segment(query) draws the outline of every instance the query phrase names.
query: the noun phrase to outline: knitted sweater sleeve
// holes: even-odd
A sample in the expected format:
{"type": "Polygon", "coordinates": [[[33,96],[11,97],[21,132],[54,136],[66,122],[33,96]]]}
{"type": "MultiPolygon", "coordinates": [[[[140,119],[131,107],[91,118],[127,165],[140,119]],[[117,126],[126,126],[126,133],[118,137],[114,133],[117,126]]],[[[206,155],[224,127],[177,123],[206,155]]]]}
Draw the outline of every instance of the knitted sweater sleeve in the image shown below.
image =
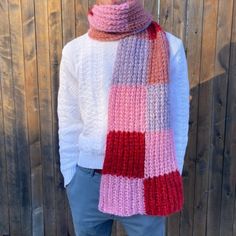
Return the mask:
{"type": "Polygon", "coordinates": [[[176,148],[177,162],[180,173],[182,175],[183,166],[184,164],[184,159],[188,140],[189,118],[189,99],[190,93],[188,75],[188,66],[183,43],[180,38],[178,41],[178,48],[174,56],[170,60],[170,102],[171,118],[171,122],[173,129],[174,133],[174,137],[176,148]]]}
{"type": "Polygon", "coordinates": [[[80,114],[78,102],[78,81],[75,75],[75,65],[72,58],[73,53],[71,49],[70,45],[67,44],[63,49],[62,54],[62,58],[60,64],[59,82],[58,99],[58,109],[57,107],[58,122],[59,130],[58,128],[59,142],[60,168],[62,174],[64,178],[64,187],[68,184],[74,174],[76,170],[76,164],[78,160],[79,153],[78,140],[78,136],[82,129],[82,124],[80,118],[80,114]]]}

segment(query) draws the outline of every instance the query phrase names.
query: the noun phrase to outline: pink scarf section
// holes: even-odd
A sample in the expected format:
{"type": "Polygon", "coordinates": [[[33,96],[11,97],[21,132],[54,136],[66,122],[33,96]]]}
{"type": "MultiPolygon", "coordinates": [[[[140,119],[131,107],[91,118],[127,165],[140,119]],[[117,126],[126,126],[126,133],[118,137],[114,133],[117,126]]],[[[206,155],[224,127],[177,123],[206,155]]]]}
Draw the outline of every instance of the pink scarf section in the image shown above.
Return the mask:
{"type": "Polygon", "coordinates": [[[93,8],[88,11],[88,19],[90,27],[88,31],[89,36],[95,39],[103,41],[114,40],[126,37],[126,36],[137,33],[145,29],[150,24],[152,20],[152,16],[149,12],[145,11],[142,5],[139,1],[135,0],[128,0],[122,4],[116,5],[94,5],[93,8]]]}

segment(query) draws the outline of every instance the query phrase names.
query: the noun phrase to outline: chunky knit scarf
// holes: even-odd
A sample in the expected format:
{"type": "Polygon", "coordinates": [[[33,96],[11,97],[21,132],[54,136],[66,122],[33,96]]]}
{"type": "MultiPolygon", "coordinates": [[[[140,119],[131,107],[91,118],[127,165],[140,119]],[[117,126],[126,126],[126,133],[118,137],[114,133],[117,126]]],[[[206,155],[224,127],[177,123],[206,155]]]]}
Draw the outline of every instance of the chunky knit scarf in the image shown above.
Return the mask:
{"type": "Polygon", "coordinates": [[[90,27],[88,33],[91,38],[102,41],[119,40],[109,95],[108,110],[108,125],[104,163],[102,171],[98,209],[103,212],[123,216],[128,216],[136,214],[155,215],[168,215],[180,211],[184,202],[182,178],[177,167],[173,130],[170,124],[170,108],[168,92],[169,77],[169,46],[165,32],[158,23],[153,20],[150,14],[146,11],[138,0],[128,0],[120,5],[94,5],[88,12],[88,19],[90,27]]]}

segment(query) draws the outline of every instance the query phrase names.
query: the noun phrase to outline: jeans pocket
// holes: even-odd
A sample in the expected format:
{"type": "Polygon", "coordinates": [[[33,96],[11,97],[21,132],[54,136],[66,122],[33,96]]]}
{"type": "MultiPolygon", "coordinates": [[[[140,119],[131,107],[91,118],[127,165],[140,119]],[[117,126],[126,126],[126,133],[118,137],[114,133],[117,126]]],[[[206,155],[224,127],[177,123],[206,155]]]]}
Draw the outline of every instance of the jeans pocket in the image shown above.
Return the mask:
{"type": "Polygon", "coordinates": [[[76,177],[78,170],[78,165],[76,165],[76,170],[71,180],[65,187],[67,189],[73,184],[76,178],[76,177]]]}
{"type": "Polygon", "coordinates": [[[79,172],[87,175],[91,175],[93,170],[94,169],[83,167],[78,165],[78,168],[79,172]]]}
{"type": "Polygon", "coordinates": [[[78,166],[78,175],[80,175],[82,177],[88,178],[92,181],[96,183],[99,183],[101,179],[101,174],[96,172],[95,173],[93,168],[89,168],[80,166],[78,166]]]}

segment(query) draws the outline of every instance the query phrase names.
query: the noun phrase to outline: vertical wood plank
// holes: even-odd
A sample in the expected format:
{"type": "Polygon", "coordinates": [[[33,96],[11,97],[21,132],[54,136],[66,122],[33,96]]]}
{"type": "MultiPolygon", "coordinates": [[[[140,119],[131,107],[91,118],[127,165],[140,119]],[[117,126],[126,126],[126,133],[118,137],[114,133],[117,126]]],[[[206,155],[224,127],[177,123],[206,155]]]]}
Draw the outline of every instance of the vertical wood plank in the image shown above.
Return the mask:
{"type": "Polygon", "coordinates": [[[209,112],[212,108],[213,79],[215,74],[214,71],[214,67],[211,68],[211,62],[214,66],[215,57],[216,29],[217,10],[218,8],[218,1],[204,1],[204,8],[203,23],[202,36],[201,59],[200,82],[198,100],[199,100],[198,129],[197,151],[196,176],[196,184],[194,210],[194,235],[205,234],[206,228],[207,200],[209,188],[208,188],[209,162],[212,155],[212,150],[211,145],[212,139],[211,135],[212,131],[212,112],[209,112]]]}
{"type": "Polygon", "coordinates": [[[75,1],[73,0],[62,0],[62,18],[63,36],[63,45],[67,43],[68,41],[72,40],[75,36],[75,1]]]}
{"type": "Polygon", "coordinates": [[[236,126],[236,111],[235,107],[236,101],[236,79],[235,81],[236,75],[236,4],[234,0],[234,7],[232,19],[232,28],[230,50],[230,57],[229,80],[228,88],[227,105],[226,124],[225,141],[225,145],[223,171],[223,175],[221,211],[221,220],[220,235],[236,235],[236,192],[235,192],[236,174],[235,170],[236,164],[236,159],[234,158],[236,151],[236,138],[235,134],[236,126]]]}
{"type": "Polygon", "coordinates": [[[38,86],[37,69],[36,54],[35,31],[35,23],[34,8],[34,4],[33,0],[21,0],[22,8],[23,37],[24,47],[24,54],[26,90],[27,109],[28,125],[29,145],[30,151],[31,169],[31,173],[32,201],[32,235],[43,235],[44,233],[43,203],[42,182],[42,162],[41,157],[40,138],[39,101],[38,86]]]}
{"type": "Polygon", "coordinates": [[[236,199],[235,197],[234,206],[234,213],[233,226],[231,226],[232,228],[233,233],[232,236],[234,236],[236,233],[236,216],[235,218],[236,212],[236,199]]]}
{"type": "Polygon", "coordinates": [[[16,118],[16,116],[19,112],[17,105],[16,99],[19,94],[16,90],[19,84],[18,75],[21,79],[23,75],[22,60],[16,61],[21,58],[22,50],[21,45],[22,36],[21,13],[21,6],[19,1],[15,1],[11,0],[13,1],[9,1],[9,18],[10,30],[11,40],[10,38],[11,46],[11,67],[11,74],[8,78],[9,82],[5,83],[4,93],[8,104],[6,111],[4,108],[4,121],[6,140],[6,157],[8,161],[8,172],[9,176],[8,180],[10,220],[10,235],[18,235],[23,233],[21,214],[22,212],[24,216],[22,205],[22,182],[20,164],[21,160],[20,160],[18,155],[18,151],[20,147],[20,143],[18,139],[19,132],[18,127],[20,119],[16,118]],[[18,48],[19,42],[20,44],[18,48]]]}
{"type": "MultiPolygon", "coordinates": [[[[226,225],[221,225],[221,208],[215,206],[221,206],[221,194],[229,194],[229,188],[222,184],[223,169],[223,165],[225,138],[225,122],[227,101],[228,83],[229,77],[230,45],[232,25],[232,18],[233,0],[225,2],[221,0],[219,0],[218,20],[217,25],[218,26],[217,30],[216,53],[217,56],[215,62],[215,74],[217,74],[213,82],[214,83],[213,102],[213,111],[214,115],[213,124],[214,129],[212,130],[213,142],[212,146],[213,148],[213,154],[212,158],[209,184],[210,188],[208,203],[207,234],[221,235],[221,227],[226,229],[226,225]]],[[[230,175],[230,172],[226,173],[230,175]]]]}
{"type": "Polygon", "coordinates": [[[213,120],[213,127],[211,131],[212,139],[212,154],[210,163],[209,180],[209,194],[208,201],[207,224],[207,234],[214,235],[220,235],[220,214],[221,210],[220,207],[215,207],[221,205],[222,180],[223,166],[224,140],[225,126],[226,104],[227,93],[228,77],[229,60],[230,50],[229,44],[230,46],[231,29],[232,17],[233,1],[227,1],[227,3],[221,0],[219,0],[218,18],[217,27],[216,53],[215,64],[215,72],[216,76],[213,81],[213,102],[212,106],[213,120]]]}
{"type": "MultiPolygon", "coordinates": [[[[8,4],[6,0],[1,2],[0,7],[0,19],[1,23],[0,32],[0,90],[0,189],[1,187],[0,196],[0,223],[1,221],[0,228],[0,234],[5,235],[11,234],[9,227],[11,218],[9,216],[8,193],[9,182],[8,179],[8,161],[9,153],[6,146],[10,143],[14,143],[8,136],[12,134],[5,133],[5,127],[9,129],[10,125],[10,130],[14,132],[12,128],[13,123],[9,124],[9,119],[7,125],[6,123],[4,127],[4,123],[5,117],[9,112],[5,112],[7,103],[12,104],[12,100],[7,102],[9,95],[5,94],[5,88],[9,88],[11,80],[11,56],[10,37],[8,15],[8,4]],[[2,19],[6,20],[4,23],[2,19]]],[[[8,89],[7,91],[12,91],[8,89]]]]}
{"type": "Polygon", "coordinates": [[[186,32],[187,14],[187,10],[186,12],[187,6],[187,0],[174,0],[173,7],[173,29],[172,33],[183,40],[184,44],[186,40],[186,32]]]}
{"type": "MultiPolygon", "coordinates": [[[[7,170],[5,150],[4,126],[3,119],[4,119],[3,114],[3,107],[1,79],[3,79],[2,75],[3,71],[0,71],[0,187],[3,191],[0,191],[0,213],[1,211],[0,218],[0,223],[1,221],[0,228],[0,234],[5,235],[9,234],[9,230],[8,228],[9,224],[8,205],[8,201],[7,180],[7,170]]],[[[2,40],[1,38],[2,34],[1,29],[0,32],[0,54],[2,54],[2,40]]],[[[3,56],[0,56],[0,63],[2,66],[2,62],[1,57],[3,56]]],[[[0,11],[0,17],[2,16],[1,9],[0,11]]]]}
{"type": "Polygon", "coordinates": [[[75,0],[76,19],[76,36],[79,36],[87,32],[89,24],[88,23],[87,16],[89,4],[87,3],[90,1],[86,0],[85,1],[81,0],[75,0]]]}
{"type": "Polygon", "coordinates": [[[16,128],[17,151],[19,172],[20,190],[18,196],[21,206],[18,210],[21,212],[21,226],[22,224],[21,234],[27,236],[32,236],[31,219],[31,182],[30,167],[29,151],[27,119],[26,99],[25,92],[25,84],[24,61],[24,57],[22,35],[21,3],[19,0],[13,0],[9,2],[9,13],[11,36],[12,60],[12,67],[14,83],[15,105],[16,128]]]}
{"type": "Polygon", "coordinates": [[[235,186],[236,180],[236,174],[235,170],[236,164],[236,159],[234,158],[236,151],[236,137],[235,133],[236,127],[236,111],[235,107],[236,101],[236,79],[235,81],[236,75],[236,5],[234,1],[234,7],[232,19],[231,43],[225,46],[230,48],[229,77],[227,99],[227,113],[225,118],[226,122],[225,135],[225,140],[224,159],[223,168],[222,199],[221,204],[220,235],[229,235],[231,236],[236,235],[236,198],[235,186]]]}
{"type": "Polygon", "coordinates": [[[201,66],[201,83],[207,82],[211,80],[211,79],[215,77],[215,72],[214,68],[215,62],[216,55],[215,57],[216,43],[217,26],[218,8],[218,0],[205,0],[204,3],[204,10],[203,23],[202,44],[201,66]]]}
{"type": "Polygon", "coordinates": [[[59,67],[63,42],[62,41],[62,23],[61,21],[62,17],[61,0],[49,0],[48,3],[49,35],[50,61],[51,80],[52,108],[52,121],[53,139],[52,148],[53,152],[53,156],[51,160],[51,164],[54,163],[54,169],[55,191],[55,202],[56,226],[57,230],[56,235],[60,235],[62,236],[67,235],[67,217],[66,213],[67,209],[67,204],[65,196],[65,190],[63,186],[63,179],[62,175],[60,171],[60,162],[58,150],[59,150],[58,143],[58,129],[57,106],[57,100],[59,84],[59,67]]]}
{"type": "Polygon", "coordinates": [[[52,138],[53,134],[52,125],[51,92],[50,67],[49,54],[48,20],[47,7],[47,0],[40,1],[35,1],[35,19],[36,35],[37,57],[37,75],[38,79],[39,101],[40,112],[41,148],[42,159],[43,179],[43,201],[44,213],[44,235],[56,235],[56,223],[55,204],[54,177],[54,173],[53,150],[52,152],[53,144],[52,138]]]}
{"type": "Polygon", "coordinates": [[[160,17],[159,22],[161,26],[162,26],[164,30],[171,32],[173,32],[172,28],[173,26],[173,0],[160,0],[160,17]]]}
{"type": "Polygon", "coordinates": [[[197,137],[200,124],[199,123],[198,113],[199,105],[199,92],[200,70],[201,48],[202,27],[203,7],[203,0],[198,1],[189,0],[187,10],[186,46],[189,69],[188,70],[191,91],[190,94],[192,98],[190,106],[190,121],[189,142],[187,156],[185,163],[186,169],[184,181],[185,191],[185,208],[182,214],[181,224],[186,226],[182,228],[180,234],[193,235],[204,235],[205,224],[204,217],[204,209],[206,213],[206,199],[205,192],[207,188],[207,177],[206,170],[202,169],[202,165],[204,168],[205,161],[201,154],[198,154],[198,143],[199,141],[197,137]],[[187,219],[187,222],[184,223],[183,219],[187,219]]]}

